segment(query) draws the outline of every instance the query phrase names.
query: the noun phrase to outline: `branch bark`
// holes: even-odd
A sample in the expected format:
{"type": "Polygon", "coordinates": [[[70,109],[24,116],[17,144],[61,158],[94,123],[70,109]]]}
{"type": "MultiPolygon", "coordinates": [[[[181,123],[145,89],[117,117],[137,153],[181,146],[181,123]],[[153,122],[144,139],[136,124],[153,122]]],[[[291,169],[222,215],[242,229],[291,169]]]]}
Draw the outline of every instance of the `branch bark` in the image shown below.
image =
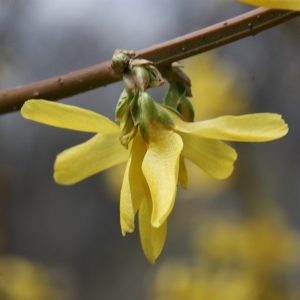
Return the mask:
{"type": "MultiPolygon", "coordinates": [[[[258,33],[292,19],[300,15],[300,12],[281,10],[275,10],[263,8],[259,8],[252,11],[214,25],[149,48],[137,52],[138,56],[154,62],[158,68],[168,65],[175,61],[181,60],[207,51],[238,40],[258,33]]],[[[2,91],[0,93],[0,114],[16,111],[20,109],[25,101],[29,99],[45,99],[53,101],[68,97],[119,81],[121,79],[113,76],[110,67],[110,60],[100,64],[74,72],[24,86],[2,91]]]]}

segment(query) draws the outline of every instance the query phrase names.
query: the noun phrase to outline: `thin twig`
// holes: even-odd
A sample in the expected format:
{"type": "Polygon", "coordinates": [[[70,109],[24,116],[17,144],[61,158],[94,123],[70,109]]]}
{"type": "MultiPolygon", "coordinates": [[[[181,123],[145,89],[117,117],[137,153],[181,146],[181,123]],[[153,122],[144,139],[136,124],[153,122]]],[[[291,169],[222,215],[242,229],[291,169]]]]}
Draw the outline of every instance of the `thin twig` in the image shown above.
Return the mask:
{"type": "MultiPolygon", "coordinates": [[[[171,63],[221,46],[265,30],[292,19],[300,15],[300,12],[280,10],[275,10],[263,8],[259,8],[249,12],[190,34],[185,35],[161,44],[136,52],[139,56],[152,61],[160,68],[171,63]]],[[[24,86],[11,89],[0,92],[0,114],[6,113],[19,110],[27,99],[46,99],[54,101],[113,83],[120,79],[113,76],[110,67],[110,60],[100,64],[74,72],[57,77],[24,86]]]]}

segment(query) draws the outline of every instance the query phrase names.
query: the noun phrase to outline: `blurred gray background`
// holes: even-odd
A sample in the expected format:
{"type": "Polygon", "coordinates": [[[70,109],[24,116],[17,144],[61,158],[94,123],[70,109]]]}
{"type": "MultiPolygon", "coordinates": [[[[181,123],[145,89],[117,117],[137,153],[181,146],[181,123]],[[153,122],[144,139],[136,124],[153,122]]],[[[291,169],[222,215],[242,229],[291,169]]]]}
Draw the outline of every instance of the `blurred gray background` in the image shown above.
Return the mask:
{"type": "MultiPolygon", "coordinates": [[[[145,299],[148,293],[151,276],[160,263],[172,255],[180,255],[189,251],[184,230],[178,230],[178,225],[188,221],[190,213],[198,214],[201,219],[201,205],[176,204],[169,223],[168,236],[165,248],[156,265],[149,265],[142,252],[137,231],[123,238],[120,231],[118,197],[107,189],[103,180],[104,174],[99,174],[73,186],[67,187],[56,185],[52,178],[54,157],[61,151],[88,139],[92,135],[49,127],[23,119],[18,112],[0,116],[0,172],[2,247],[2,254],[13,254],[41,263],[51,270],[58,269],[64,274],[62,284],[73,291],[71,299],[125,299],[145,299]]],[[[7,89],[71,72],[110,59],[115,49],[139,50],[230,18],[254,8],[233,1],[191,0],[133,1],[109,0],[54,0],[50,1],[28,0],[1,0],[0,5],[0,89],[7,89]]],[[[218,52],[221,58],[234,62],[243,72],[240,84],[246,84],[251,90],[250,104],[253,111],[262,112],[270,111],[282,114],[291,129],[288,136],[276,142],[257,145],[236,145],[239,155],[238,166],[248,166],[240,186],[262,181],[284,212],[293,227],[300,229],[300,164],[299,160],[300,138],[300,88],[300,19],[296,19],[278,27],[223,47],[218,52]]],[[[122,84],[118,83],[61,101],[90,109],[114,119],[114,108],[122,89],[122,84]]],[[[239,188],[224,197],[217,206],[238,205],[239,188]]]]}

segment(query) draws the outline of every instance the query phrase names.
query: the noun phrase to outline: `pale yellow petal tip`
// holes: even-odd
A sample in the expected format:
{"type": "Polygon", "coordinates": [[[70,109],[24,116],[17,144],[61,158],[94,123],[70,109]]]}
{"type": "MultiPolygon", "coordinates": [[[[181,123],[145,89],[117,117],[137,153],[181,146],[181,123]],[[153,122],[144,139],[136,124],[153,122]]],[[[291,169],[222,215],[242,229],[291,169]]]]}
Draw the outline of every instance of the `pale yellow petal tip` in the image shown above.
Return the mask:
{"type": "Polygon", "coordinates": [[[163,249],[165,241],[165,238],[162,245],[159,245],[159,248],[154,248],[156,249],[150,248],[152,249],[144,249],[144,247],[143,246],[143,251],[148,261],[152,264],[154,264],[160,255],[163,249]]]}
{"type": "Polygon", "coordinates": [[[23,105],[20,111],[21,115],[25,118],[28,118],[28,113],[30,113],[30,111],[32,108],[32,102],[37,100],[32,100],[30,99],[26,101],[23,105]]]}
{"type": "Polygon", "coordinates": [[[57,166],[57,159],[54,164],[54,171],[53,178],[56,183],[62,185],[72,185],[79,182],[81,180],[76,180],[75,178],[77,177],[71,176],[71,175],[67,170],[67,172],[61,168],[57,166]]]}
{"type": "Polygon", "coordinates": [[[121,230],[122,236],[126,236],[127,233],[131,233],[134,232],[135,227],[133,226],[135,225],[130,225],[121,218],[120,222],[121,224],[121,230]]]}
{"type": "Polygon", "coordinates": [[[157,257],[151,257],[149,256],[145,253],[144,253],[147,259],[151,264],[155,264],[157,257]]]}
{"type": "Polygon", "coordinates": [[[277,117],[277,120],[273,120],[278,122],[277,123],[276,126],[274,123],[274,128],[278,129],[277,130],[275,134],[276,138],[275,136],[274,139],[283,137],[284,136],[288,133],[289,129],[288,125],[282,117],[281,115],[274,114],[275,117],[277,117]]]}
{"type": "Polygon", "coordinates": [[[167,217],[161,217],[160,219],[154,218],[152,218],[151,223],[152,227],[157,228],[158,228],[165,222],[167,217]]]}
{"type": "Polygon", "coordinates": [[[55,172],[53,176],[54,180],[57,184],[64,185],[72,185],[76,183],[78,182],[73,180],[71,180],[73,179],[66,176],[60,176],[60,174],[56,172],[55,172]]]}
{"type": "Polygon", "coordinates": [[[153,264],[154,264],[160,255],[162,250],[161,248],[161,251],[158,252],[160,253],[154,253],[153,249],[144,249],[144,248],[143,246],[143,251],[145,256],[150,263],[153,264]]]}

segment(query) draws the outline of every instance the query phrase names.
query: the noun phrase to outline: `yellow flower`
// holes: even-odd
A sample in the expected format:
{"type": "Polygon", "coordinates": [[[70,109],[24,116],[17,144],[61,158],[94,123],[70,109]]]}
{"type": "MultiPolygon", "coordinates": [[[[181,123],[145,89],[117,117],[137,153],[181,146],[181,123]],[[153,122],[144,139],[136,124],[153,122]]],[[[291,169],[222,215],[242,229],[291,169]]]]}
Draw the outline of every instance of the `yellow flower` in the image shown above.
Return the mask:
{"type": "Polygon", "coordinates": [[[300,10],[300,0],[240,0],[238,1],[243,2],[251,5],[267,7],[277,9],[297,10],[300,10]]]}
{"type": "Polygon", "coordinates": [[[1,272],[0,289],[0,298],[8,300],[42,300],[58,299],[56,300],[65,299],[71,299],[70,290],[63,290],[63,284],[60,288],[56,283],[56,279],[51,272],[42,265],[36,262],[30,261],[21,257],[12,255],[4,255],[2,254],[0,258],[0,268],[1,272]]]}
{"type": "Polygon", "coordinates": [[[94,112],[72,106],[41,100],[28,100],[20,111],[25,118],[53,126],[81,131],[97,133],[94,137],[84,143],[64,151],[57,156],[54,167],[54,178],[57,183],[68,185],[73,184],[115,165],[128,160],[121,191],[120,208],[121,227],[123,235],[134,230],[134,220],[136,212],[139,211],[139,227],[142,246],[146,256],[152,263],[159,255],[164,245],[166,234],[166,221],[173,207],[178,182],[187,187],[187,174],[184,162],[184,157],[188,159],[213,177],[223,179],[229,176],[233,170],[233,164],[237,157],[235,150],[220,140],[247,142],[261,142],[277,139],[285,135],[289,131],[286,123],[282,120],[280,115],[268,113],[252,114],[241,116],[225,116],[205,121],[188,123],[181,120],[178,115],[165,107],[155,104],[160,112],[167,114],[172,122],[173,126],[167,126],[160,122],[151,121],[147,123],[147,143],[139,130],[130,143],[127,151],[119,142],[120,127],[105,117],[94,112]]]}

